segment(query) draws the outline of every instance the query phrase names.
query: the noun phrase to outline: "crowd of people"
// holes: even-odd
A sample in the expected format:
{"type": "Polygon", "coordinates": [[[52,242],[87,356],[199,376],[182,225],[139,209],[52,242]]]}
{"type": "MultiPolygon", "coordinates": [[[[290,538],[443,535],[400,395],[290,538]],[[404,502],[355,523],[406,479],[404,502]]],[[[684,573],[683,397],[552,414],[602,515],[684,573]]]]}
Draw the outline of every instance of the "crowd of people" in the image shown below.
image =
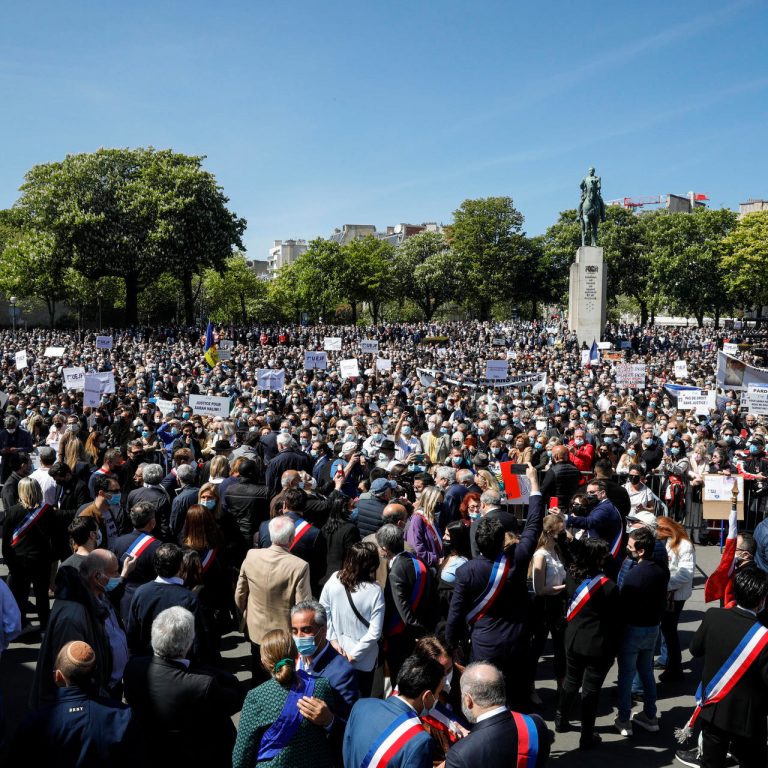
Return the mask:
{"type": "Polygon", "coordinates": [[[108,345],[95,334],[37,330],[0,333],[2,555],[10,577],[0,584],[1,649],[18,634],[41,633],[28,717],[8,739],[8,759],[79,767],[97,762],[253,766],[461,766],[546,765],[556,734],[574,729],[578,699],[580,749],[596,749],[602,740],[594,726],[607,673],[618,663],[615,729],[622,736],[658,731],[657,694],[688,679],[677,622],[693,591],[697,544],[716,543],[721,533],[703,515],[705,475],[743,476],[749,533],[732,522],[716,595],[726,607],[708,611],[688,650],[705,661],[699,707],[685,730],[701,734],[677,754],[684,765],[720,766],[733,754],[745,766],[767,765],[768,642],[759,620],[768,592],[768,528],[762,524],[768,488],[767,420],[747,410],[738,391],[722,392],[717,407],[702,413],[679,409],[674,384],[716,388],[717,353],[724,341],[742,343],[743,358],[758,362],[765,332],[619,326],[605,330],[614,350],[585,360],[577,340],[557,324],[460,322],[368,327],[307,326],[220,328],[213,338],[226,360],[203,356],[211,342],[199,329],[145,328],[112,332],[108,345]],[[242,636],[251,652],[250,690],[223,668],[222,643],[242,636]],[[100,402],[88,406],[71,370],[102,373],[100,402]],[[626,362],[645,364],[645,386],[629,387],[616,380],[616,365],[626,362]],[[545,676],[556,680],[556,707],[544,707],[536,685],[545,676]],[[487,360],[507,360],[507,380],[486,380],[487,360]],[[283,385],[260,389],[264,370],[283,371],[283,385]],[[326,350],[322,367],[305,369],[305,353],[326,350]],[[348,360],[358,361],[357,376],[342,375],[348,360]],[[225,398],[226,408],[212,413],[210,398],[225,398]],[[675,377],[676,361],[686,361],[687,378],[675,377]],[[194,394],[209,397],[202,413],[194,394]]]}

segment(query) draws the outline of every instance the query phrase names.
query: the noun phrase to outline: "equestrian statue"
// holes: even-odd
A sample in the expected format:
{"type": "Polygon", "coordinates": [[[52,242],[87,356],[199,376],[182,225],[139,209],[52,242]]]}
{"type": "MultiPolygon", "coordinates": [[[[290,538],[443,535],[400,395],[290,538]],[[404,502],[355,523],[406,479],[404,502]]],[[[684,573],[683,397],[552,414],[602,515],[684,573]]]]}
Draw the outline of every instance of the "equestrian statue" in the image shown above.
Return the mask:
{"type": "Polygon", "coordinates": [[[604,202],[601,193],[601,178],[595,175],[595,169],[591,167],[588,171],[588,175],[580,183],[581,197],[578,212],[581,229],[581,243],[582,247],[589,245],[597,247],[598,224],[606,219],[604,202]],[[589,236],[590,243],[586,242],[589,236]]]}

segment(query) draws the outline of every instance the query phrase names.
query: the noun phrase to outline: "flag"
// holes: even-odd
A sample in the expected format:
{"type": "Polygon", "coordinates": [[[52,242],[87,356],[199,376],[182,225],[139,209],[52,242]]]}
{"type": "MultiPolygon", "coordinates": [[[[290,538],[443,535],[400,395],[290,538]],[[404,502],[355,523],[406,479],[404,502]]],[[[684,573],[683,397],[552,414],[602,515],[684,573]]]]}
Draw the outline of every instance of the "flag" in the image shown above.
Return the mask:
{"type": "Polygon", "coordinates": [[[211,324],[210,320],[207,327],[204,350],[204,357],[207,364],[212,368],[216,366],[219,362],[219,357],[216,345],[214,341],[212,322],[211,324]]]}
{"type": "Polygon", "coordinates": [[[589,366],[599,365],[600,359],[600,354],[598,349],[596,340],[593,339],[593,343],[590,349],[589,358],[589,366]]]}
{"type": "Polygon", "coordinates": [[[704,597],[706,603],[716,600],[722,599],[728,608],[728,603],[732,596],[732,580],[735,569],[735,557],[738,531],[737,526],[737,510],[732,509],[729,516],[729,524],[727,537],[719,565],[710,575],[705,582],[704,597]]]}

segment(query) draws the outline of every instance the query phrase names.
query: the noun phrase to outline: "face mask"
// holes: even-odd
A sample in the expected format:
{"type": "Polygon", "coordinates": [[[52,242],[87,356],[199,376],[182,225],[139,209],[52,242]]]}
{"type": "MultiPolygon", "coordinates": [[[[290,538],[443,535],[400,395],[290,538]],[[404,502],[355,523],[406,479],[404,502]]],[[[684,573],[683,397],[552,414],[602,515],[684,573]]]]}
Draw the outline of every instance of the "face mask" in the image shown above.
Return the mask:
{"type": "Polygon", "coordinates": [[[115,493],[108,497],[107,498],[108,504],[111,506],[119,506],[121,502],[121,495],[119,492],[115,492],[115,493]]]}
{"type": "Polygon", "coordinates": [[[47,415],[48,413],[48,409],[46,408],[41,408],[40,411],[41,415],[47,415]]]}
{"type": "Polygon", "coordinates": [[[501,419],[500,422],[500,426],[502,427],[506,427],[508,424],[508,420],[506,419],[501,419]]]}
{"type": "Polygon", "coordinates": [[[477,433],[479,437],[484,437],[486,433],[487,432],[483,429],[479,429],[478,428],[477,433]]]}
{"type": "Polygon", "coordinates": [[[495,456],[496,456],[500,455],[501,451],[501,449],[499,448],[493,448],[491,451],[491,453],[495,456]]]}
{"type": "Polygon", "coordinates": [[[639,476],[630,476],[629,479],[631,484],[635,485],[639,485],[640,484],[640,480],[639,476]]]}
{"type": "Polygon", "coordinates": [[[587,493],[585,497],[587,505],[591,508],[597,505],[599,502],[598,495],[594,494],[587,493]]]}
{"type": "Polygon", "coordinates": [[[476,520],[480,517],[480,513],[478,512],[469,512],[469,517],[472,521],[476,520]]]}
{"type": "Polygon", "coordinates": [[[111,592],[121,584],[121,580],[119,576],[117,577],[113,577],[109,578],[104,588],[105,592],[111,592]]]}
{"type": "Polygon", "coordinates": [[[311,454],[312,458],[317,458],[319,454],[319,453],[317,450],[313,449],[310,452],[310,456],[311,454]]]}
{"type": "Polygon", "coordinates": [[[679,455],[680,451],[681,450],[677,447],[673,447],[670,451],[671,455],[675,456],[679,455]]]}
{"type": "Polygon", "coordinates": [[[751,455],[755,455],[759,453],[761,449],[758,445],[753,444],[749,446],[749,451],[751,455]]]}
{"type": "Polygon", "coordinates": [[[306,446],[310,444],[310,441],[306,438],[300,438],[300,442],[299,440],[301,446],[306,446]]]}
{"type": "Polygon", "coordinates": [[[581,446],[584,444],[584,440],[580,438],[575,438],[574,440],[574,444],[577,446],[581,446]]]}
{"type": "Polygon", "coordinates": [[[317,650],[315,636],[303,637],[294,636],[294,640],[298,653],[302,656],[313,656],[317,650]]]}
{"type": "Polygon", "coordinates": [[[630,456],[634,456],[636,455],[636,451],[632,449],[628,449],[627,454],[630,456]]]}
{"type": "Polygon", "coordinates": [[[447,435],[449,430],[445,427],[441,427],[440,430],[440,434],[445,435],[446,433],[447,435]]]}
{"type": "Polygon", "coordinates": [[[210,510],[214,509],[216,505],[216,501],[213,499],[207,499],[200,502],[200,504],[204,507],[210,510]]]}
{"type": "Polygon", "coordinates": [[[402,428],[402,434],[406,436],[410,436],[412,432],[412,431],[411,427],[407,426],[406,426],[402,428]]]}
{"type": "Polygon", "coordinates": [[[453,456],[452,458],[452,462],[457,465],[461,463],[462,459],[462,457],[460,456],[453,456]]]}
{"type": "Polygon", "coordinates": [[[178,428],[174,427],[173,427],[170,432],[171,436],[178,436],[179,432],[178,428]]]}
{"type": "Polygon", "coordinates": [[[147,430],[143,430],[142,433],[141,432],[143,438],[146,439],[150,437],[150,432],[147,430]]]}
{"type": "Polygon", "coordinates": [[[643,443],[645,447],[650,448],[653,444],[653,440],[650,438],[643,440],[643,443]]]}
{"type": "Polygon", "coordinates": [[[182,419],[187,420],[191,417],[191,413],[188,412],[184,412],[182,415],[182,419]]]}

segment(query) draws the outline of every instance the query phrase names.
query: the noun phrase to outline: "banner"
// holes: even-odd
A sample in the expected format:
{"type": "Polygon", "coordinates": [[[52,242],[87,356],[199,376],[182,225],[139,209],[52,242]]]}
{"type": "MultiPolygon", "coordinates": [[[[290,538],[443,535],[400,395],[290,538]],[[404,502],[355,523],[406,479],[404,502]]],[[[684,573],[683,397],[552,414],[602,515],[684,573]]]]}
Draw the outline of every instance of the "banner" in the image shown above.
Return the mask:
{"type": "Polygon", "coordinates": [[[342,347],[342,337],[325,337],[324,342],[323,349],[327,351],[341,351],[342,347]]]}
{"type": "Polygon", "coordinates": [[[273,369],[259,369],[257,373],[257,387],[259,390],[278,391],[283,391],[285,387],[285,370],[281,369],[277,370],[273,369]]]}
{"type": "Polygon", "coordinates": [[[21,370],[28,367],[27,356],[27,350],[21,350],[15,353],[15,365],[17,370],[21,370]]]}
{"type": "Polygon", "coordinates": [[[391,359],[385,358],[376,358],[376,369],[382,371],[390,371],[392,368],[392,363],[391,359]]]}
{"type": "Polygon", "coordinates": [[[83,390],[84,387],[85,371],[84,367],[73,367],[71,368],[64,368],[63,371],[64,386],[66,389],[83,390]]]}
{"type": "Polygon", "coordinates": [[[645,387],[646,371],[646,364],[617,364],[614,368],[617,386],[630,388],[640,389],[645,387]]]}
{"type": "Polygon", "coordinates": [[[718,387],[727,390],[746,390],[750,384],[761,386],[768,386],[768,369],[757,368],[722,352],[718,352],[718,362],[716,378],[718,387]]]}
{"type": "Polygon", "coordinates": [[[378,340],[361,340],[361,350],[363,354],[378,354],[379,348],[379,344],[378,340]]]}
{"type": "Polygon", "coordinates": [[[353,359],[340,360],[339,367],[340,375],[342,379],[352,378],[356,378],[360,376],[359,368],[357,359],[353,359]]]}
{"type": "Polygon", "coordinates": [[[750,414],[761,415],[768,415],[768,387],[749,384],[747,390],[747,405],[750,414]]]}
{"type": "Polygon", "coordinates": [[[84,376],[83,397],[83,407],[99,407],[101,398],[101,383],[99,377],[93,374],[89,374],[84,376]]]}
{"type": "Polygon", "coordinates": [[[327,370],[327,356],[326,352],[308,351],[304,351],[304,370],[327,370]]]}
{"type": "MultiPolygon", "coordinates": [[[[475,388],[479,387],[488,388],[530,387],[534,394],[542,392],[546,388],[547,372],[540,373],[518,374],[502,380],[494,379],[466,379],[460,380],[443,375],[439,383],[445,383],[462,387],[475,388]]],[[[436,377],[437,373],[444,374],[444,370],[417,368],[417,373],[422,386],[434,386],[438,381],[436,377]]],[[[503,363],[506,361],[497,361],[503,363]]]]}
{"type": "Polygon", "coordinates": [[[677,395],[677,407],[682,410],[686,410],[695,409],[696,414],[708,416],[711,410],[716,410],[716,390],[706,390],[694,389],[679,391],[677,395]]]}
{"type": "Polygon", "coordinates": [[[50,346],[45,348],[44,357],[59,357],[63,356],[65,351],[65,347],[61,346],[50,346]]]}
{"type": "Polygon", "coordinates": [[[508,376],[508,360],[486,360],[486,378],[490,380],[506,380],[508,376]]]}
{"type": "Polygon", "coordinates": [[[674,362],[674,373],[676,378],[681,379],[687,379],[688,375],[687,362],[684,360],[679,360],[674,362]]]}
{"type": "Polygon", "coordinates": [[[218,352],[220,361],[227,361],[231,360],[232,356],[232,352],[234,348],[235,342],[232,340],[221,340],[218,345],[218,352]]]}
{"type": "Polygon", "coordinates": [[[581,350],[580,357],[580,366],[585,367],[589,365],[590,350],[581,350]]]}
{"type": "Polygon", "coordinates": [[[111,350],[113,347],[113,336],[104,336],[96,335],[96,348],[103,350],[111,350]]]}
{"type": "Polygon", "coordinates": [[[228,418],[230,413],[230,398],[198,395],[189,395],[189,404],[195,414],[228,418]]]}

